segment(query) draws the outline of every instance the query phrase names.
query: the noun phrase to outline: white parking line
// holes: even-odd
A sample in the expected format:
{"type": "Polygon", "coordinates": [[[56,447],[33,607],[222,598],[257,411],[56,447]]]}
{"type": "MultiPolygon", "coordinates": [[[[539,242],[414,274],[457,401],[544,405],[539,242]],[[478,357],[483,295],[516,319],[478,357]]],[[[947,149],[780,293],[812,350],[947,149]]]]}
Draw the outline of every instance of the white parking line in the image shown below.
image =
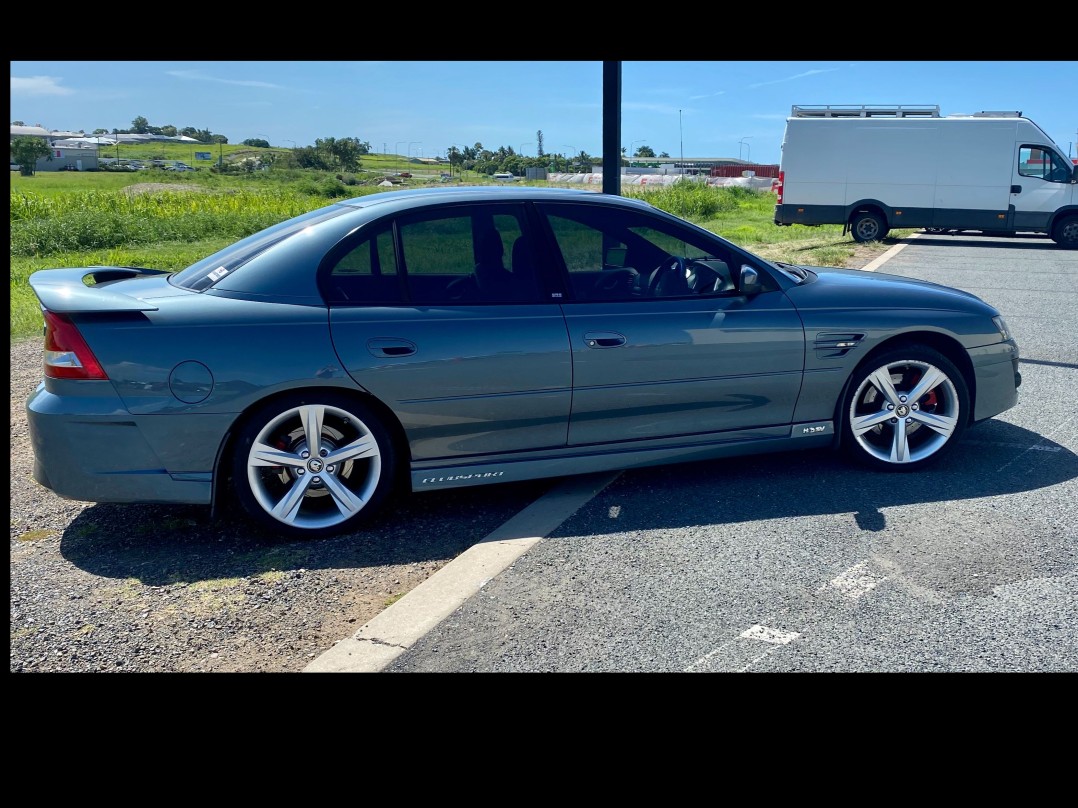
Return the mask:
{"type": "Polygon", "coordinates": [[[552,489],[362,626],[353,636],[340,641],[306,666],[303,672],[376,672],[382,670],[496,576],[557,527],[618,477],[620,472],[577,476],[569,479],[552,489]]]}
{"type": "Polygon", "coordinates": [[[903,242],[895,245],[886,252],[879,256],[861,269],[867,271],[875,271],[882,265],[895,256],[899,252],[907,246],[909,240],[916,238],[918,234],[914,233],[906,237],[903,242]]]}
{"type": "Polygon", "coordinates": [[[838,589],[847,599],[856,600],[885,580],[887,577],[874,574],[868,570],[868,562],[865,561],[855,565],[830,581],[829,586],[838,589]]]}
{"type": "Polygon", "coordinates": [[[789,632],[776,629],[757,624],[742,632],[740,636],[749,639],[754,639],[773,644],[785,645],[802,635],[798,632],[789,632]]]}

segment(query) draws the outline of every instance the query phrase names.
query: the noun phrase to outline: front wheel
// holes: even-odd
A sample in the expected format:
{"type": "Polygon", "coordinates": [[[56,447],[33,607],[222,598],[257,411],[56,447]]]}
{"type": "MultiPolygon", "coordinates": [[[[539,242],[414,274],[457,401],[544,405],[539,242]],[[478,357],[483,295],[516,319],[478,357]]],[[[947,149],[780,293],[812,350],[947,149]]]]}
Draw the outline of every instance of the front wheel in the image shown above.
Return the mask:
{"type": "Polygon", "coordinates": [[[232,464],[232,475],[238,500],[248,514],[257,522],[279,534],[294,538],[313,538],[346,532],[374,513],[392,489],[396,465],[390,434],[371,409],[357,399],[337,393],[317,391],[272,401],[251,414],[238,433],[232,464]]]}
{"type": "Polygon", "coordinates": [[[888,470],[916,470],[940,459],[960,438],[969,420],[970,399],[965,379],[953,363],[937,351],[924,347],[912,346],[885,353],[860,366],[852,379],[843,407],[843,447],[855,459],[874,468],[888,470]]]}
{"type": "Polygon", "coordinates": [[[1053,228],[1052,233],[1052,239],[1058,243],[1061,247],[1068,249],[1078,249],[1078,216],[1071,215],[1064,218],[1057,222],[1053,228]]]}
{"type": "Polygon", "coordinates": [[[890,230],[884,221],[878,214],[866,211],[855,214],[850,223],[850,231],[854,240],[860,243],[882,240],[890,230]]]}

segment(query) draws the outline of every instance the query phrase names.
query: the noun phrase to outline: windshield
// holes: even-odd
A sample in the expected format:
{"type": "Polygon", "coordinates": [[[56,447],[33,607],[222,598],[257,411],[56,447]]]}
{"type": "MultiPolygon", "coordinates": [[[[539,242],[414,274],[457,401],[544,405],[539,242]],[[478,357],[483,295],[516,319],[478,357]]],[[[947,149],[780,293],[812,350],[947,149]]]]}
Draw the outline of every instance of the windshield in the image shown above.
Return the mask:
{"type": "Polygon", "coordinates": [[[330,205],[287,220],[251,235],[211,255],[172,275],[169,279],[170,283],[190,290],[200,292],[212,287],[220,280],[264,251],[312,225],[348,213],[350,208],[339,205],[330,205]]]}

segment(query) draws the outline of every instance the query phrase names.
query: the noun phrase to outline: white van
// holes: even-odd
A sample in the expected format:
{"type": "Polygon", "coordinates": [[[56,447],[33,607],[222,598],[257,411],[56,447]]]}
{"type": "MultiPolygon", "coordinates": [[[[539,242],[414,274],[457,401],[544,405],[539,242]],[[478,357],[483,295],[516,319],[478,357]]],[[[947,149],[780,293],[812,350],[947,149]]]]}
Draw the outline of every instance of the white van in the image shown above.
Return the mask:
{"type": "Polygon", "coordinates": [[[511,182],[515,181],[516,177],[512,173],[506,172],[500,172],[498,173],[494,173],[492,178],[496,181],[511,182]]]}
{"type": "Polygon", "coordinates": [[[992,234],[1045,233],[1065,248],[1078,248],[1078,168],[1048,135],[1020,112],[994,112],[941,116],[938,106],[794,106],[787,122],[782,149],[774,224],[842,224],[858,243],[882,239],[893,228],[922,228],[936,232],[979,231],[992,234]]]}

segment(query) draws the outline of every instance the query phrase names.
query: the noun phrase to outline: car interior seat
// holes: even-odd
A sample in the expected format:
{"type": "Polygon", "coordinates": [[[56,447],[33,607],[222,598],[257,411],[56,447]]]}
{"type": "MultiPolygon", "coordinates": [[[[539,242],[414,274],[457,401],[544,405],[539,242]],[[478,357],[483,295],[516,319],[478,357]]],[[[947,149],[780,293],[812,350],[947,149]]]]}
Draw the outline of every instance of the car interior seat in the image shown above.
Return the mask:
{"type": "Polygon", "coordinates": [[[513,275],[504,265],[504,247],[501,236],[496,230],[487,230],[482,233],[477,244],[477,260],[474,272],[478,287],[484,298],[493,299],[501,298],[512,287],[513,275]]]}

